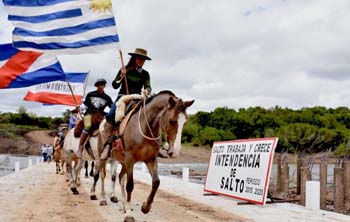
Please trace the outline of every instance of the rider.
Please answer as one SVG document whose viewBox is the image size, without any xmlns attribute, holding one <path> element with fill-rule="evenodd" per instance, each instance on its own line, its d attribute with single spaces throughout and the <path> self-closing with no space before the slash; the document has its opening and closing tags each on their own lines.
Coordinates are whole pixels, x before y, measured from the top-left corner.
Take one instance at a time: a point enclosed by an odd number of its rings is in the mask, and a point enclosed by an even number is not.
<svg viewBox="0 0 350 222">
<path fill-rule="evenodd" d="M 150 75 L 143 67 L 145 60 L 151 60 L 151 58 L 147 56 L 147 50 L 140 48 L 136 48 L 134 53 L 128 53 L 131 57 L 128 63 L 125 68 L 121 68 L 118 73 L 116 77 L 112 83 L 113 88 L 116 89 L 120 88 L 117 98 L 115 102 L 118 101 L 121 96 L 129 94 L 141 94 L 141 92 L 146 96 L 150 95 L 151 89 Z M 107 143 L 105 144 L 111 145 L 112 140 L 114 135 L 112 135 L 113 129 L 120 123 L 115 123 L 115 118 L 116 106 L 114 102 L 112 107 L 107 116 L 106 117 L 106 122 L 104 126 L 104 138 L 107 138 Z M 103 153 L 101 158 L 105 160 L 108 156 L 110 146 L 106 146 Z M 127 86 L 125 83 L 125 77 L 127 81 Z"/>
<path fill-rule="evenodd" d="M 92 132 L 91 131 L 92 121 L 91 123 L 93 113 L 103 112 L 106 106 L 110 107 L 111 109 L 112 102 L 113 104 L 111 97 L 107 95 L 104 91 L 104 89 L 106 84 L 106 80 L 104 79 L 98 79 L 95 83 L 95 87 L 97 87 L 97 90 L 88 93 L 85 99 L 84 104 L 87 108 L 86 112 L 85 113 L 83 121 L 84 121 L 84 129 L 80 137 L 79 149 L 77 154 L 78 158 L 81 158 L 82 152 L 84 148 L 84 145 L 88 137 Z"/>
</svg>

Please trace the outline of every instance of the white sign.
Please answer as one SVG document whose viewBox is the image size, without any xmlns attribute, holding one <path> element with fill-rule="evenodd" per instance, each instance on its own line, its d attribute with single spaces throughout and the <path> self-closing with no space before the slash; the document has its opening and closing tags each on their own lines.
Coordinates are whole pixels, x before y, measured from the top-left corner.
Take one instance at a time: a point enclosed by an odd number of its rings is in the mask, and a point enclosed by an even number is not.
<svg viewBox="0 0 350 222">
<path fill-rule="evenodd" d="M 258 204 L 264 205 L 266 201 L 267 192 L 272 164 L 274 151 L 278 141 L 278 138 L 260 138 L 258 139 L 253 139 L 215 142 L 213 146 L 207 174 L 204 190 L 205 191 L 223 195 L 239 199 Z"/>
</svg>

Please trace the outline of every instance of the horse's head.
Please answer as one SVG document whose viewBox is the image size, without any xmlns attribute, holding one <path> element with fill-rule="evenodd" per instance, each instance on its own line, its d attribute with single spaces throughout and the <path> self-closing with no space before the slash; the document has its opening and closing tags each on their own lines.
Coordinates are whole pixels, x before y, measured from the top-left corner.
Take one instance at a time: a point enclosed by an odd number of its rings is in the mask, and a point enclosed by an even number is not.
<svg viewBox="0 0 350 222">
<path fill-rule="evenodd" d="M 168 153 L 171 156 L 176 156 L 180 153 L 181 147 L 181 138 L 182 130 L 184 125 L 187 121 L 187 116 L 186 109 L 191 106 L 194 102 L 194 100 L 188 101 L 183 101 L 175 97 L 171 96 L 168 100 L 167 110 L 166 110 L 164 119 L 162 122 L 162 126 L 163 130 L 166 134 L 167 140 L 169 144 L 169 148 Z"/>
</svg>

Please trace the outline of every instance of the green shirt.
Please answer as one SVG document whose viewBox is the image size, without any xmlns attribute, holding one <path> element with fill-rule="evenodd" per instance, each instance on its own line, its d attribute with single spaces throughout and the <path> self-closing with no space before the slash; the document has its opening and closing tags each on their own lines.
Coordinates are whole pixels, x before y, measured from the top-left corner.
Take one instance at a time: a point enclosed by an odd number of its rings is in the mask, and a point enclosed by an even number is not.
<svg viewBox="0 0 350 222">
<path fill-rule="evenodd" d="M 129 94 L 141 94 L 143 87 L 143 89 L 147 89 L 150 94 L 151 90 L 151 86 L 149 73 L 145 70 L 143 68 L 141 72 L 135 69 L 130 69 L 132 70 L 127 71 L 126 77 L 127 77 L 128 88 Z M 119 71 L 115 79 L 112 83 L 113 89 L 118 89 L 121 85 L 121 88 L 118 95 L 118 98 L 122 96 L 122 95 L 126 95 L 126 91 L 125 80 L 121 78 L 121 71 Z"/>
</svg>

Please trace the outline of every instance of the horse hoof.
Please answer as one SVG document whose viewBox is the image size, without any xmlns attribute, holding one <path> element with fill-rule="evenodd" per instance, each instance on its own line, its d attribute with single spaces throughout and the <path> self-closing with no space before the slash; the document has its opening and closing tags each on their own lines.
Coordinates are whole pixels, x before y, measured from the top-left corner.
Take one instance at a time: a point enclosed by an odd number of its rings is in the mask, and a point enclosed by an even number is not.
<svg viewBox="0 0 350 222">
<path fill-rule="evenodd" d="M 168 153 L 169 156 L 172 157 L 173 157 L 173 152 Z"/>
<path fill-rule="evenodd" d="M 107 205 L 107 201 L 105 200 L 101 200 L 100 202 L 100 206 L 106 206 Z"/>
<path fill-rule="evenodd" d="M 95 195 L 91 195 L 90 198 L 90 200 L 97 200 L 97 196 Z"/>
<path fill-rule="evenodd" d="M 124 219 L 124 222 L 135 222 L 135 221 L 134 217 L 130 216 L 126 216 Z"/>
<path fill-rule="evenodd" d="M 110 198 L 111 202 L 116 203 L 118 203 L 118 198 L 113 196 L 113 197 Z"/>
<path fill-rule="evenodd" d="M 71 188 L 71 192 L 72 191 L 74 195 L 78 195 L 79 193 L 77 189 L 75 188 Z"/>
<path fill-rule="evenodd" d="M 142 213 L 146 214 L 149 213 L 150 209 L 151 209 L 151 205 L 148 205 L 145 201 L 142 205 L 141 209 Z"/>
</svg>

